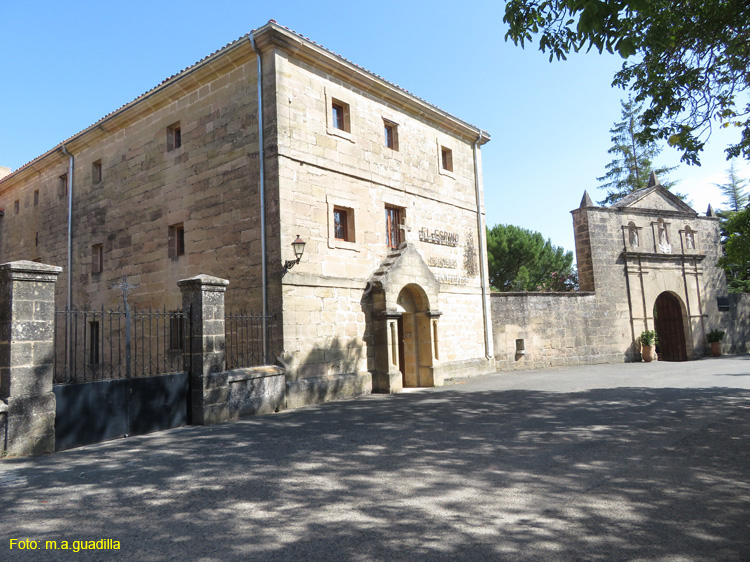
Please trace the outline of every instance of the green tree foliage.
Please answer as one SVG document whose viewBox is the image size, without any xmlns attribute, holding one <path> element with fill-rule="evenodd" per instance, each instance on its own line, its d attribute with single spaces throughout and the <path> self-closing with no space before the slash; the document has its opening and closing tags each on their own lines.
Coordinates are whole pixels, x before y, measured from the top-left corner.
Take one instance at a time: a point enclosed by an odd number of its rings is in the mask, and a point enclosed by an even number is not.
<svg viewBox="0 0 750 562">
<path fill-rule="evenodd" d="M 550 240 L 545 240 L 541 233 L 510 225 L 497 225 L 487 231 L 488 266 L 491 286 L 498 291 L 569 291 L 577 288 L 577 278 L 573 266 L 573 254 L 551 244 Z"/>
<path fill-rule="evenodd" d="M 726 237 L 724 248 L 725 254 L 720 260 L 720 265 L 726 270 L 729 290 L 733 292 L 750 292 L 750 207 L 739 211 L 729 213 L 723 222 L 723 227 Z"/>
<path fill-rule="evenodd" d="M 653 168 L 653 160 L 661 151 L 655 142 L 643 142 L 638 135 L 643 130 L 642 115 L 642 105 L 635 102 L 630 98 L 626 101 L 622 101 L 622 121 L 616 123 L 610 131 L 613 145 L 607 152 L 613 156 L 613 160 L 606 166 L 607 174 L 596 179 L 602 184 L 598 187 L 607 191 L 606 199 L 599 201 L 599 205 L 608 205 L 620 200 L 633 191 L 647 187 L 650 173 L 654 171 L 664 187 L 670 189 L 675 184 L 666 180 L 667 175 L 675 168 L 667 167 Z"/>
<path fill-rule="evenodd" d="M 750 200 L 745 190 L 746 181 L 738 176 L 733 161 L 727 173 L 727 183 L 717 185 L 722 191 L 729 209 L 716 212 L 721 221 L 722 239 L 724 250 L 724 256 L 719 262 L 725 271 L 730 292 L 750 292 L 750 208 L 748 204 Z"/>
<path fill-rule="evenodd" d="M 715 184 L 721 190 L 727 201 L 731 211 L 739 211 L 746 207 L 750 201 L 745 190 L 746 180 L 742 179 L 737 175 L 734 161 L 731 162 L 730 167 L 727 171 L 727 183 L 721 184 Z"/>
<path fill-rule="evenodd" d="M 522 46 L 534 36 L 539 36 L 539 49 L 550 57 L 564 60 L 569 53 L 585 49 L 617 53 L 626 60 L 615 76 L 612 84 L 632 91 L 636 102 L 650 101 L 643 117 L 644 129 L 638 136 L 645 142 L 663 138 L 682 151 L 682 161 L 699 165 L 698 156 L 715 124 L 739 128 L 741 140 L 727 149 L 727 158 L 741 156 L 750 160 L 750 106 L 746 95 L 750 90 L 750 5 L 747 0 L 507 0 L 504 21 L 509 27 L 505 37 Z"/>
</svg>

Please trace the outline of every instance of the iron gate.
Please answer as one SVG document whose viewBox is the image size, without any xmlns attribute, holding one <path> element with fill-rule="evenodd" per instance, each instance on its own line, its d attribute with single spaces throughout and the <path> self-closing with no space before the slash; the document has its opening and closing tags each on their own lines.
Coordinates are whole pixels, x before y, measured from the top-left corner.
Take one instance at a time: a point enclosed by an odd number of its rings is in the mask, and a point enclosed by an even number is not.
<svg viewBox="0 0 750 562">
<path fill-rule="evenodd" d="M 57 399 L 55 429 L 56 449 L 60 450 L 124 436 L 142 434 L 189 424 L 189 374 L 185 368 L 184 355 L 190 352 L 190 312 L 146 309 L 141 311 L 128 305 L 125 292 L 124 306 L 116 310 L 62 310 L 55 313 L 54 391 Z"/>
</svg>

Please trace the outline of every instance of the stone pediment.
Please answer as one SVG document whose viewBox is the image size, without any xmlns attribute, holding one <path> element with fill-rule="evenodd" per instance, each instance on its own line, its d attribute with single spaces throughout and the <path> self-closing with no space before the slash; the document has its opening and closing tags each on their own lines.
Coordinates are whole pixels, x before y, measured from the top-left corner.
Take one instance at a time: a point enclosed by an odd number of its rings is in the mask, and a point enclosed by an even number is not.
<svg viewBox="0 0 750 562">
<path fill-rule="evenodd" d="M 420 286 L 428 298 L 432 307 L 436 307 L 440 288 L 440 284 L 414 245 L 408 242 L 404 242 L 391 252 L 368 280 L 368 284 L 374 288 L 382 290 L 386 295 L 386 303 L 395 303 L 398 295 L 402 288 L 411 284 Z"/>
<path fill-rule="evenodd" d="M 611 205 L 612 208 L 616 208 L 621 210 L 632 209 L 662 211 L 671 212 L 696 216 L 698 213 L 678 197 L 662 186 L 652 171 L 648 187 L 637 190 L 631 193 L 627 196 Z"/>
</svg>

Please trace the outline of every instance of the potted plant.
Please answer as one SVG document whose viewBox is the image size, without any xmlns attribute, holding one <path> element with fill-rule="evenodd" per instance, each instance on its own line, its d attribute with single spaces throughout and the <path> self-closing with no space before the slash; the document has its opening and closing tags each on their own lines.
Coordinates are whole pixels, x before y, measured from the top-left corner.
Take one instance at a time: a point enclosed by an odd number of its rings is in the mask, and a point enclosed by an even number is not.
<svg viewBox="0 0 750 562">
<path fill-rule="evenodd" d="M 711 345 L 711 351 L 713 356 L 717 357 L 721 355 L 721 342 L 725 336 L 725 332 L 717 329 L 713 329 L 706 336 L 707 340 Z"/>
<path fill-rule="evenodd" d="M 657 333 L 653 330 L 646 330 L 641 333 L 639 340 L 641 347 L 641 354 L 644 362 L 650 362 L 654 360 L 655 356 L 654 348 L 657 342 Z"/>
</svg>

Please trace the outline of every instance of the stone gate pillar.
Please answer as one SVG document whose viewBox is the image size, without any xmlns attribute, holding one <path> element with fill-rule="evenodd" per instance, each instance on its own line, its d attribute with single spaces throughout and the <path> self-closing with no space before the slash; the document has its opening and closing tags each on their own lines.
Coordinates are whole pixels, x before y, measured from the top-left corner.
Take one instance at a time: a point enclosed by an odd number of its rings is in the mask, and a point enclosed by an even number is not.
<svg viewBox="0 0 750 562">
<path fill-rule="evenodd" d="M 201 425 L 226 421 L 223 413 L 228 396 L 226 365 L 224 299 L 228 280 L 205 275 L 198 276 L 177 282 L 182 294 L 184 312 L 190 311 L 190 353 L 186 355 L 185 369 L 190 373 L 191 393 L 191 423 Z"/>
<path fill-rule="evenodd" d="M 0 425 L 2 448 L 11 454 L 26 455 L 55 452 L 55 397 L 53 393 L 55 284 L 62 268 L 28 261 L 17 261 L 0 265 Z"/>
</svg>

